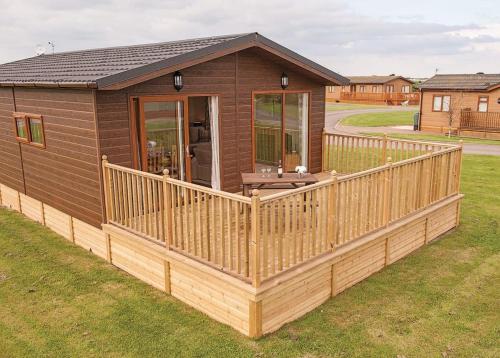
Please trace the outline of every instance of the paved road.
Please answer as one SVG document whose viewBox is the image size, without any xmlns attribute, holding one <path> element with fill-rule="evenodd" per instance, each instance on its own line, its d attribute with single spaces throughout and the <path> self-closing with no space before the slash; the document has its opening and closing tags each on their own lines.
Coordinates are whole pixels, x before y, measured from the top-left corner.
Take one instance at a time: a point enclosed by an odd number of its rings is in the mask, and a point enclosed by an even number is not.
<svg viewBox="0 0 500 358">
<path fill-rule="evenodd" d="M 389 107 L 385 108 L 359 109 L 354 110 L 338 111 L 331 111 L 326 113 L 325 128 L 328 131 L 332 131 L 355 134 L 363 132 L 375 132 L 391 134 L 391 133 L 408 134 L 414 134 L 415 132 L 410 129 L 404 129 L 392 127 L 364 127 L 344 126 L 339 122 L 343 119 L 349 116 L 358 114 L 387 112 L 398 111 L 415 111 L 415 107 Z M 464 153 L 469 154 L 474 154 L 493 155 L 500 156 L 500 145 L 481 144 L 471 143 L 464 143 Z"/>
</svg>

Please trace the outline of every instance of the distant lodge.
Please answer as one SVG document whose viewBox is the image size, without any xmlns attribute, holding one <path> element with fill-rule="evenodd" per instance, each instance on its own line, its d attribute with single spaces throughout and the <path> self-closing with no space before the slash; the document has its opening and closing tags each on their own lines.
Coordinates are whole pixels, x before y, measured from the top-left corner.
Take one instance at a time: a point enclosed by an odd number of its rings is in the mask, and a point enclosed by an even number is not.
<svg viewBox="0 0 500 358">
<path fill-rule="evenodd" d="M 500 74 L 490 74 L 478 73 L 476 74 L 440 74 L 433 77 L 421 84 L 420 88 L 422 99 L 420 110 L 420 130 L 425 131 L 443 133 L 448 133 L 485 138 L 500 139 Z"/>
<path fill-rule="evenodd" d="M 345 102 L 371 104 L 377 104 L 396 105 L 407 104 L 414 105 L 419 104 L 419 94 L 414 87 L 414 82 L 404 77 L 392 74 L 388 76 L 350 76 L 346 77 L 350 80 L 350 85 L 336 86 L 328 86 L 326 90 L 326 100 L 332 102 Z"/>
</svg>

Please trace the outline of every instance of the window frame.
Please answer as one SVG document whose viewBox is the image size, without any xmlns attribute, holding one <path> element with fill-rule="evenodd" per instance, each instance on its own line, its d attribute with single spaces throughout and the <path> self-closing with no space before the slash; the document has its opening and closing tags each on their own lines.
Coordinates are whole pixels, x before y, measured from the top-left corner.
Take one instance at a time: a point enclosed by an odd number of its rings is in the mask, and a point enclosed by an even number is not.
<svg viewBox="0 0 500 358">
<path fill-rule="evenodd" d="M 478 97 L 477 111 L 481 113 L 487 113 L 489 109 L 489 96 L 481 95 Z M 480 105 L 481 103 L 485 103 L 486 105 L 486 110 L 484 111 L 480 111 Z M 483 102 L 480 100 L 484 99 L 484 101 Z"/>
<path fill-rule="evenodd" d="M 25 143 L 29 143 L 29 134 L 27 124 L 26 116 L 23 114 L 18 113 L 14 113 L 13 115 L 14 127 L 14 131 L 16 139 L 19 142 Z M 20 119 L 24 122 L 26 137 L 23 137 L 19 136 L 18 123 L 19 118 Z"/>
<path fill-rule="evenodd" d="M 44 120 L 42 115 L 29 113 L 19 112 L 13 112 L 13 118 L 15 135 L 16 139 L 19 143 L 23 143 L 31 145 L 42 149 L 46 149 L 45 131 L 44 126 Z M 31 127 L 31 119 L 35 119 L 40 121 L 41 126 L 42 138 L 42 143 L 35 142 L 32 140 Z M 18 119 L 22 119 L 24 122 L 26 130 L 26 138 L 22 137 L 19 137 L 18 133 L 18 129 L 17 122 Z"/>
<path fill-rule="evenodd" d="M 362 93 L 366 93 L 366 90 L 365 85 L 360 85 L 359 88 L 359 92 Z"/>
<path fill-rule="evenodd" d="M 410 85 L 402 85 L 401 90 L 401 92 L 406 94 L 410 93 Z"/>
<path fill-rule="evenodd" d="M 444 99 L 445 97 L 449 97 L 449 106 L 451 106 L 451 95 L 433 95 L 432 104 L 432 112 L 443 112 L 448 113 L 449 111 L 449 107 L 447 111 L 443 110 Z M 441 98 L 440 107 L 439 109 L 435 109 L 434 105 L 435 101 L 435 97 L 436 98 L 439 97 Z"/>
<path fill-rule="evenodd" d="M 308 135 L 306 149 L 307 147 L 307 164 L 308 170 L 311 163 L 312 154 L 311 153 L 312 143 L 311 139 L 312 121 L 312 90 L 306 90 L 257 90 L 251 92 L 251 126 L 252 160 L 252 172 L 255 173 L 256 167 L 256 150 L 255 143 L 256 145 L 255 125 L 255 96 L 261 94 L 278 94 L 282 96 L 281 129 L 282 131 L 281 136 L 282 140 L 281 145 L 282 150 L 281 153 L 281 160 L 283 165 L 285 165 L 285 138 L 286 130 L 285 121 L 286 113 L 285 106 L 286 108 L 285 98 L 287 94 L 307 94 L 308 97 L 307 126 Z"/>
</svg>

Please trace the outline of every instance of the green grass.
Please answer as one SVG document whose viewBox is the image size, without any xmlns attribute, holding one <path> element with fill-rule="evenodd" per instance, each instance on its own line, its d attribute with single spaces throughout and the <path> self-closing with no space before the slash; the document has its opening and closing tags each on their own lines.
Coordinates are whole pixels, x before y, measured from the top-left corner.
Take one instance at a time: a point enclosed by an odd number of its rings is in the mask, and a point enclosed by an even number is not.
<svg viewBox="0 0 500 358">
<path fill-rule="evenodd" d="M 500 157 L 468 155 L 464 157 L 462 190 L 466 195 L 462 207 L 462 223 L 459 228 L 394 264 L 327 302 L 304 317 L 257 341 L 246 338 L 178 301 L 124 273 L 70 243 L 59 236 L 14 212 L 0 209 L 0 356 L 12 357 L 19 356 L 103 356 L 120 357 L 144 356 L 341 357 L 473 357 L 500 357 Z"/>
<path fill-rule="evenodd" d="M 368 127 L 393 126 L 409 125 L 413 126 L 413 119 L 414 111 L 393 111 L 395 112 L 372 113 L 358 114 L 346 117 L 342 120 L 342 124 L 347 126 Z"/>
<path fill-rule="evenodd" d="M 332 103 L 330 102 L 326 104 L 326 110 L 329 111 L 342 111 L 349 110 L 366 109 L 383 108 L 387 108 L 387 106 L 383 105 L 372 105 L 362 104 L 340 103 Z"/>
<path fill-rule="evenodd" d="M 392 133 L 388 136 L 395 138 L 401 139 L 418 140 L 427 141 L 450 142 L 458 143 L 461 139 L 465 143 L 485 144 L 496 145 L 500 145 L 500 140 L 495 140 L 475 138 L 463 137 L 454 136 L 450 137 L 446 135 L 430 134 L 400 134 Z M 371 132 L 364 132 L 360 134 L 366 135 L 375 136 L 381 136 L 381 133 Z"/>
</svg>

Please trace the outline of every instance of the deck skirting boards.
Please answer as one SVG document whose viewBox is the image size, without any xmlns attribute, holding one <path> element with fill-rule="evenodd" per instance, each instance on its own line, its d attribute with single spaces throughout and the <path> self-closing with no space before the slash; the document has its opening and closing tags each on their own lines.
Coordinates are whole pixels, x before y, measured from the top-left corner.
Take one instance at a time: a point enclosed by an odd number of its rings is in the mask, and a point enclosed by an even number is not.
<svg viewBox="0 0 500 358">
<path fill-rule="evenodd" d="M 247 336 L 256 337 L 275 331 L 285 324 L 302 316 L 343 291 L 437 238 L 458 225 L 461 195 L 454 195 L 406 217 L 378 231 L 364 236 L 332 252 L 310 260 L 265 281 L 257 288 L 230 275 L 148 241 L 118 227 L 106 224 L 99 229 L 4 185 L 0 183 L 0 204 L 22 213 L 32 220 L 39 222 L 71 241 L 145 282 L 173 296 L 216 320 L 232 327 Z"/>
</svg>

